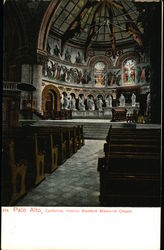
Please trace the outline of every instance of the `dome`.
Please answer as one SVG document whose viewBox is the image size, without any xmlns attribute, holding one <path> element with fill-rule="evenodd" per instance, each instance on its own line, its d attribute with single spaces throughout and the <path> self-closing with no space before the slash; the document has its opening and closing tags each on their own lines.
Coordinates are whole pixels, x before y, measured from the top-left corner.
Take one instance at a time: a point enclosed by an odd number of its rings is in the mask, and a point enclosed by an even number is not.
<svg viewBox="0 0 164 250">
<path fill-rule="evenodd" d="M 60 37 L 62 42 L 62 46 L 64 46 L 66 42 L 70 41 L 75 44 L 83 45 L 87 51 L 91 46 L 107 46 L 112 48 L 113 52 L 117 46 L 127 43 L 137 42 L 140 47 L 142 47 L 142 39 L 141 39 L 143 30 L 140 22 L 139 21 L 139 12 L 136 7 L 134 2 L 117 0 L 118 1 L 110 0 L 103 0 L 92 1 L 86 0 L 82 1 L 74 0 L 62 0 L 54 16 L 54 20 L 51 29 L 52 32 Z"/>
</svg>

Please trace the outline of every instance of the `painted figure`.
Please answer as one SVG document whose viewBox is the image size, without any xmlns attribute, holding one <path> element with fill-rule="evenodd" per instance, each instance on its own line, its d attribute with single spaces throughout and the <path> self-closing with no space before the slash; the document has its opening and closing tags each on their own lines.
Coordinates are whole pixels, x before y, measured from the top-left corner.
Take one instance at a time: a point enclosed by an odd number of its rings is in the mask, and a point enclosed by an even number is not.
<svg viewBox="0 0 164 250">
<path fill-rule="evenodd" d="M 81 83 L 82 81 L 82 71 L 80 71 L 82 70 L 78 71 L 78 74 L 77 83 Z"/>
<path fill-rule="evenodd" d="M 82 63 L 82 58 L 79 51 L 78 52 L 78 53 L 76 57 L 76 63 Z"/>
<path fill-rule="evenodd" d="M 142 71 L 140 66 L 137 66 L 137 72 L 136 70 L 137 74 L 136 76 L 137 80 L 137 84 L 138 83 L 140 82 L 141 74 Z"/>
<path fill-rule="evenodd" d="M 51 78 L 52 76 L 52 71 L 50 66 L 48 66 L 47 70 L 47 74 L 48 78 Z"/>
<path fill-rule="evenodd" d="M 48 42 L 47 44 L 47 51 L 50 55 L 51 48 Z"/>
<path fill-rule="evenodd" d="M 84 84 L 88 84 L 89 81 L 91 81 L 91 72 L 89 72 L 85 69 L 83 73 L 82 82 Z"/>
<path fill-rule="evenodd" d="M 57 68 L 56 79 L 60 79 L 60 76 L 61 68 L 58 64 Z"/>
<path fill-rule="evenodd" d="M 54 79 L 56 74 L 57 65 L 55 62 L 52 67 L 52 71 L 53 77 Z"/>
<path fill-rule="evenodd" d="M 71 62 L 71 54 L 69 50 L 68 51 L 68 47 L 65 52 L 65 59 L 66 61 Z"/>
<path fill-rule="evenodd" d="M 57 44 L 56 45 L 54 49 L 54 56 L 55 54 L 58 58 L 59 57 L 60 51 Z"/>
<path fill-rule="evenodd" d="M 141 77 L 140 78 L 141 82 L 145 81 L 145 67 L 143 67 L 141 73 Z"/>
</svg>

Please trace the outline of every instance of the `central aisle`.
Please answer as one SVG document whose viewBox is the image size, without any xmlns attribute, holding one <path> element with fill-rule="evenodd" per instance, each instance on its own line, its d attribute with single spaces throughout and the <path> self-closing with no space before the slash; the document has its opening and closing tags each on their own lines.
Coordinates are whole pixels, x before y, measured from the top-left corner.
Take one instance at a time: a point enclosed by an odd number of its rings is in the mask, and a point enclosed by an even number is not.
<svg viewBox="0 0 164 250">
<path fill-rule="evenodd" d="M 104 140 L 85 140 L 85 145 L 75 154 L 70 158 L 63 164 L 53 173 L 47 176 L 45 180 L 37 187 L 28 193 L 17 205 L 18 206 L 79 206 L 77 207 L 86 206 L 99 206 L 99 174 L 97 171 L 98 156 L 102 155 L 103 149 Z"/>
</svg>

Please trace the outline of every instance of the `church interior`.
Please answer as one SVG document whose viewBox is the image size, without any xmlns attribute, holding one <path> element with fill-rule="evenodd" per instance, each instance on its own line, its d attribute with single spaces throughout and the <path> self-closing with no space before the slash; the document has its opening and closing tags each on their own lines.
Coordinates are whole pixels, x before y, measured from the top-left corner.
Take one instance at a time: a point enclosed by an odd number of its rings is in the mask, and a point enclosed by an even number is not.
<svg viewBox="0 0 164 250">
<path fill-rule="evenodd" d="M 38 0 L 14 1 L 6 0 L 4 4 L 3 27 L 3 78 L 2 111 L 2 206 L 70 206 L 74 207 L 93 206 L 158 207 L 161 203 L 161 163 L 162 153 L 161 149 L 162 137 L 161 127 L 162 123 L 161 45 L 161 25 L 162 21 L 161 8 L 161 2 L 144 2 L 125 0 Z"/>
</svg>

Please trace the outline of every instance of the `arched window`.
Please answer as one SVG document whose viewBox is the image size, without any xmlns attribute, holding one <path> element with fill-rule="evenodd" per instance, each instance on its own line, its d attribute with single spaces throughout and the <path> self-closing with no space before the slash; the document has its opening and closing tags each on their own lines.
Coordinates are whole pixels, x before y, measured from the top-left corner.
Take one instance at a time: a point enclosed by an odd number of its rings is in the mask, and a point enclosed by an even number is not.
<svg viewBox="0 0 164 250">
<path fill-rule="evenodd" d="M 133 59 L 128 59 L 124 61 L 123 64 L 123 84 L 134 84 L 136 79 L 136 61 Z"/>
<path fill-rule="evenodd" d="M 94 66 L 94 76 L 95 84 L 98 86 L 103 86 L 105 85 L 105 81 L 106 65 L 105 66 L 104 62 L 98 61 L 100 62 L 96 62 L 96 64 Z"/>
</svg>

